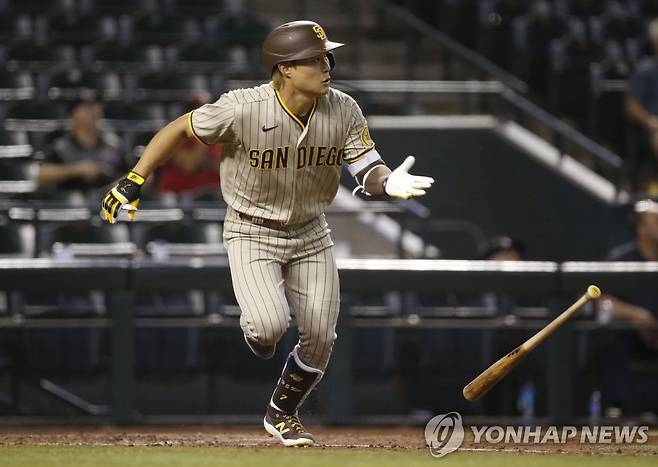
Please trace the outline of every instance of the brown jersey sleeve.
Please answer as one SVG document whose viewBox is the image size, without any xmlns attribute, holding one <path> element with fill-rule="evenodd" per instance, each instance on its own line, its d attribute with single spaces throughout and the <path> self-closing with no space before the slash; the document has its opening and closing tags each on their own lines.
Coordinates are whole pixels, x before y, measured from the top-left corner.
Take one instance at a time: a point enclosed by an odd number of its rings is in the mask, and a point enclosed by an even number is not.
<svg viewBox="0 0 658 467">
<path fill-rule="evenodd" d="M 355 163 L 362 159 L 365 155 L 375 147 L 375 143 L 371 140 L 367 123 L 359 106 L 355 101 L 350 100 L 352 105 L 349 110 L 350 124 L 348 128 L 348 132 L 344 150 L 343 160 L 350 165 Z"/>
</svg>

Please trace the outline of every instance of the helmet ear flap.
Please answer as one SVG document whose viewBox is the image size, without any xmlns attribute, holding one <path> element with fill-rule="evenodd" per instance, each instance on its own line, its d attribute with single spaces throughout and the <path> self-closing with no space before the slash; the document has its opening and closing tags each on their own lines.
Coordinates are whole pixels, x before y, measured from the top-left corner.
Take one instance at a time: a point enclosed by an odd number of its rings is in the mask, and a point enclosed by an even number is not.
<svg viewBox="0 0 658 467">
<path fill-rule="evenodd" d="M 335 66 L 335 60 L 334 56 L 332 52 L 326 52 L 326 55 L 329 61 L 330 67 L 330 71 L 331 69 L 332 71 Z"/>
</svg>

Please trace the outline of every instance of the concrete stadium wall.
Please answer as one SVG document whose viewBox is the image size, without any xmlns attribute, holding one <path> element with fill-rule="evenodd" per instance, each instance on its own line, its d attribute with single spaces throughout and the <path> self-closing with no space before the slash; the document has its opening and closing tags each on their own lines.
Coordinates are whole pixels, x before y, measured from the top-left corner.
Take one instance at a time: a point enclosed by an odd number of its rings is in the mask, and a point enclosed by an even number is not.
<svg viewBox="0 0 658 467">
<path fill-rule="evenodd" d="M 477 223 L 488 237 L 507 234 L 526 242 L 528 259 L 561 261 L 602 259 L 608 249 L 623 240 L 628 235 L 618 208 L 613 207 L 525 154 L 517 147 L 490 129 L 372 129 L 371 133 L 380 153 L 392 168 L 409 155 L 415 155 L 417 162 L 412 172 L 433 176 L 437 181 L 426 197 L 419 200 L 431 209 L 433 219 L 465 219 Z"/>
</svg>

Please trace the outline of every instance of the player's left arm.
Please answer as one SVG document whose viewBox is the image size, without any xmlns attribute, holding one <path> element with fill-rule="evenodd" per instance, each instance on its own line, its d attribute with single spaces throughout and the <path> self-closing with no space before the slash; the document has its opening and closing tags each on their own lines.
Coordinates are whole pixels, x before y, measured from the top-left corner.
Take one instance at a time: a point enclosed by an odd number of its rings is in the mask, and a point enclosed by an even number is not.
<svg viewBox="0 0 658 467">
<path fill-rule="evenodd" d="M 375 148 L 375 144 L 370 137 L 367 123 L 360 108 L 356 102 L 351 100 L 350 114 L 352 119 L 348 129 L 343 159 L 352 176 L 354 176 L 358 185 L 353 194 L 360 191 L 368 195 L 386 195 L 396 198 L 405 199 L 424 195 L 426 189 L 430 188 L 434 180 L 430 177 L 411 175 L 409 171 L 416 159 L 411 156 L 407 157 L 401 165 L 392 171 L 388 168 Z"/>
<path fill-rule="evenodd" d="M 358 185 L 367 193 L 374 196 L 380 196 L 385 194 L 384 185 L 387 179 L 392 172 L 385 164 L 383 160 L 381 159 L 370 164 L 355 175 L 355 179 Z"/>
</svg>

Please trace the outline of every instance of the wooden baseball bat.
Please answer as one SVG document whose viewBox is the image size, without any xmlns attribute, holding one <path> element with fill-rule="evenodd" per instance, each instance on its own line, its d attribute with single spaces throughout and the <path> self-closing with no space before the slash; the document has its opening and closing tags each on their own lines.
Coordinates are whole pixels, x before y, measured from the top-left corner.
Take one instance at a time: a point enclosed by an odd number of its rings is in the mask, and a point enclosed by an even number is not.
<svg viewBox="0 0 658 467">
<path fill-rule="evenodd" d="M 470 401 L 474 401 L 478 399 L 489 390 L 503 378 L 531 351 L 558 328 L 590 300 L 600 297 L 601 293 L 600 289 L 593 285 L 589 285 L 586 293 L 567 309 L 542 329 L 518 347 L 494 363 L 463 388 L 463 394 L 466 399 Z"/>
</svg>

